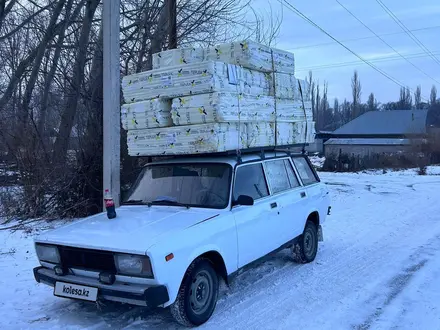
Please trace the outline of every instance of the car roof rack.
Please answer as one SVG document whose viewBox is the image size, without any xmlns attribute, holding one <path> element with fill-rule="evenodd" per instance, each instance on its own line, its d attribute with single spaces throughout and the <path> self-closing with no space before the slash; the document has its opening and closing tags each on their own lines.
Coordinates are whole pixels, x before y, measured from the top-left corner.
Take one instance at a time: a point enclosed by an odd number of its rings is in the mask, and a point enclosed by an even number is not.
<svg viewBox="0 0 440 330">
<path fill-rule="evenodd" d="M 251 154 L 258 154 L 262 160 L 266 159 L 266 152 L 281 152 L 285 153 L 289 156 L 296 155 L 306 155 L 307 153 L 304 148 L 304 144 L 292 144 L 290 145 L 268 146 L 261 147 L 257 147 L 242 149 L 226 151 L 222 152 L 206 153 L 184 154 L 180 155 L 158 155 L 145 157 L 147 158 L 147 163 L 154 161 L 152 160 L 167 159 L 191 158 L 210 157 L 226 157 L 237 156 L 237 163 L 242 163 L 242 155 Z"/>
</svg>

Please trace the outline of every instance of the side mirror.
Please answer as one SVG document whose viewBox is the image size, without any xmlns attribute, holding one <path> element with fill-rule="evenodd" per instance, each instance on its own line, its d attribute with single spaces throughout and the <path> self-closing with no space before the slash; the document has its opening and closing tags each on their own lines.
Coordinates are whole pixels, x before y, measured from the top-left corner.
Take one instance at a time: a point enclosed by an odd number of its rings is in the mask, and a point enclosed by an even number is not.
<svg viewBox="0 0 440 330">
<path fill-rule="evenodd" d="M 240 195 L 233 203 L 234 207 L 235 205 L 250 206 L 254 205 L 254 200 L 252 197 L 245 195 Z"/>
</svg>

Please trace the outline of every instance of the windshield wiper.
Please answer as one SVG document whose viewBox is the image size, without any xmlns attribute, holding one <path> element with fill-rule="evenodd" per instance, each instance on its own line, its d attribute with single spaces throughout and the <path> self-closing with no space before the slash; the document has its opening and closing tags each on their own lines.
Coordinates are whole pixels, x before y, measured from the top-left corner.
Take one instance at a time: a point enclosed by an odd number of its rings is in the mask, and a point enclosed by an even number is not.
<svg viewBox="0 0 440 330">
<path fill-rule="evenodd" d="M 142 200 L 129 200 L 122 203 L 125 205 L 146 205 L 150 207 L 151 206 L 151 202 L 146 202 Z"/>
<path fill-rule="evenodd" d="M 184 204 L 176 201 L 170 200 L 156 200 L 151 202 L 151 205 L 164 205 L 179 206 L 184 207 L 188 209 L 191 207 L 187 204 Z"/>
</svg>

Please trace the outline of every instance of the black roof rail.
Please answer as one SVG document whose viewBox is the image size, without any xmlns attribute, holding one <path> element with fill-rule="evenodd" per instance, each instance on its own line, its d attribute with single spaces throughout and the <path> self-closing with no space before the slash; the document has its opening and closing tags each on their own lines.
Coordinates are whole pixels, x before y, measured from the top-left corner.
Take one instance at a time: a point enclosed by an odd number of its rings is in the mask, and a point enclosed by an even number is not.
<svg viewBox="0 0 440 330">
<path fill-rule="evenodd" d="M 231 150 L 222 152 L 206 153 L 183 154 L 179 155 L 165 154 L 150 156 L 141 156 L 138 158 L 146 158 L 148 163 L 156 160 L 165 159 L 194 158 L 207 157 L 237 156 L 237 163 L 242 163 L 242 155 L 251 154 L 259 154 L 262 160 L 266 158 L 265 152 L 283 152 L 289 155 L 294 154 L 304 154 L 304 151 L 302 149 L 304 144 L 293 144 L 291 145 L 280 145 L 276 147 L 274 146 L 257 147 L 235 150 Z"/>
</svg>

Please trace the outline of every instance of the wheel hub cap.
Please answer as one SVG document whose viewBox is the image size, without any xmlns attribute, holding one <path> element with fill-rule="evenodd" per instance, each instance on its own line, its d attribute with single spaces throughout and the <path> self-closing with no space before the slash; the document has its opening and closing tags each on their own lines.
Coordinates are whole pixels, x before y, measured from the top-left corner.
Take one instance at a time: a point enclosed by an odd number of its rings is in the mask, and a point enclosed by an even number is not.
<svg viewBox="0 0 440 330">
<path fill-rule="evenodd" d="M 212 280 L 207 272 L 202 271 L 197 273 L 192 282 L 190 290 L 190 303 L 192 311 L 197 314 L 201 314 L 205 312 L 209 306 L 209 302 L 210 302 L 212 294 Z"/>
<path fill-rule="evenodd" d="M 315 242 L 313 235 L 308 231 L 307 230 L 304 234 L 304 252 L 307 256 L 311 256 L 314 252 L 314 248 Z"/>
</svg>

